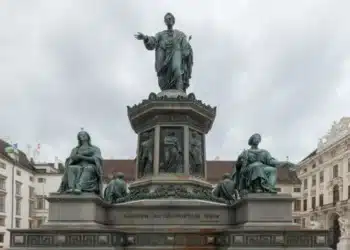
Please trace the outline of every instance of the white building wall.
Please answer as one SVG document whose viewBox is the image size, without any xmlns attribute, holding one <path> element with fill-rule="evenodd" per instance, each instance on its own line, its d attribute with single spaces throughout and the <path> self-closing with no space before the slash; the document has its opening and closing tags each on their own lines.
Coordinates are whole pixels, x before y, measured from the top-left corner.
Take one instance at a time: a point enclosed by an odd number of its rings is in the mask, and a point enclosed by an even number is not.
<svg viewBox="0 0 350 250">
<path fill-rule="evenodd" d="M 5 196 L 5 212 L 0 212 L 0 218 L 4 219 L 4 224 L 0 226 L 0 233 L 4 233 L 4 240 L 2 244 L 0 241 L 0 246 L 7 247 L 9 244 L 9 238 L 10 236 L 7 230 L 9 228 L 16 228 L 17 225 L 20 228 L 28 228 L 30 224 L 29 208 L 30 204 L 29 188 L 34 186 L 32 181 L 33 173 L 27 170 L 17 166 L 14 167 L 13 164 L 1 158 L 0 159 L 0 163 L 2 167 L 4 163 L 6 168 L 0 167 L 0 178 L 4 178 L 6 183 L 5 190 L 0 190 L 0 195 Z M 16 182 L 21 183 L 20 193 L 16 195 Z M 19 214 L 16 214 L 16 202 L 17 198 L 19 200 L 20 212 Z"/>
</svg>

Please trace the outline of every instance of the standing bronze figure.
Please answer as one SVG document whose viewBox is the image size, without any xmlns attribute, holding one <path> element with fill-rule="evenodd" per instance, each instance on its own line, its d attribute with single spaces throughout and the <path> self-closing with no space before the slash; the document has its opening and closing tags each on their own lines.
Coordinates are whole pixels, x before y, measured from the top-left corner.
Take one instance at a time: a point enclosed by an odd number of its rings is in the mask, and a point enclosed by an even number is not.
<svg viewBox="0 0 350 250">
<path fill-rule="evenodd" d="M 192 73 L 193 59 L 193 53 L 192 48 L 185 34 L 181 31 L 173 29 L 175 22 L 175 18 L 173 14 L 167 13 L 163 19 L 168 29 L 158 33 L 154 36 L 148 36 L 139 32 L 134 37 L 139 40 L 143 40 L 145 46 L 147 50 L 155 50 L 155 68 L 158 78 L 158 83 L 161 90 L 177 89 L 186 92 L 186 90 L 189 86 L 189 82 Z"/>
</svg>

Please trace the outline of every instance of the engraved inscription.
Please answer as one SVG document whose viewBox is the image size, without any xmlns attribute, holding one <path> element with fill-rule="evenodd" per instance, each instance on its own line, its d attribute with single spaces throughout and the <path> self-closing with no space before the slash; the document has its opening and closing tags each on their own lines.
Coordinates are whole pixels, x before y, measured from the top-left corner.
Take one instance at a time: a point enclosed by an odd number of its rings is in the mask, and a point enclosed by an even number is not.
<svg viewBox="0 0 350 250">
<path fill-rule="evenodd" d="M 212 213 L 202 213 L 204 214 L 198 213 L 173 213 L 170 212 L 166 213 L 162 213 L 146 214 L 126 213 L 124 214 L 124 218 L 129 219 L 177 219 L 196 220 L 215 221 L 219 219 L 220 219 L 220 214 Z"/>
</svg>

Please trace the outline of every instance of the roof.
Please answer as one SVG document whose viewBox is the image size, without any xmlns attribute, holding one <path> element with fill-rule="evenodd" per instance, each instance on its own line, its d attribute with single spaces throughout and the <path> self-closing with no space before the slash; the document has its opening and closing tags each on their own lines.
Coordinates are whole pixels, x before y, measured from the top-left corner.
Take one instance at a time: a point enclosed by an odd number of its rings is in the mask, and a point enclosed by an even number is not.
<svg viewBox="0 0 350 250">
<path fill-rule="evenodd" d="M 123 172 L 125 176 L 125 180 L 130 182 L 135 180 L 136 170 L 136 161 L 127 159 L 123 160 L 111 159 L 105 159 L 103 169 L 105 179 L 110 179 L 111 175 L 115 172 Z M 207 161 L 207 181 L 212 183 L 216 183 L 220 181 L 225 173 L 231 173 L 233 170 L 235 165 L 235 161 Z M 299 180 L 295 171 L 291 171 L 288 166 L 282 166 L 277 169 L 277 182 L 280 184 L 301 184 L 301 181 Z"/>
<path fill-rule="evenodd" d="M 18 165 L 29 170 L 30 171 L 35 171 L 35 167 L 34 166 L 27 157 L 25 153 L 23 151 L 19 150 L 19 156 Z M 10 147 L 11 145 L 3 140 L 1 138 L 0 141 L 0 156 L 6 160 L 7 161 L 15 164 L 14 159 L 13 159 L 5 152 L 5 148 Z"/>
<path fill-rule="evenodd" d="M 314 150 L 308 155 L 303 159 L 300 161 L 302 162 L 316 155 L 317 153 L 317 149 Z"/>
</svg>

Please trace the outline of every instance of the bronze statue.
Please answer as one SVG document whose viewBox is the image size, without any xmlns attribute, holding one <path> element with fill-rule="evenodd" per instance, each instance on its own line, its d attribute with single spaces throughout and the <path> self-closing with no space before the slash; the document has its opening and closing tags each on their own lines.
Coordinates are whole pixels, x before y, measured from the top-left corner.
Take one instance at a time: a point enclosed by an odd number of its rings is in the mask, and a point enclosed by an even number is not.
<svg viewBox="0 0 350 250">
<path fill-rule="evenodd" d="M 78 147 L 73 148 L 70 155 L 65 162 L 65 169 L 60 186 L 58 192 L 63 193 L 72 193 L 79 194 L 82 192 L 92 192 L 102 196 L 102 184 L 103 186 L 102 177 L 103 177 L 102 170 L 102 165 L 103 161 L 100 149 L 97 147 L 92 145 L 90 136 L 86 131 L 82 131 L 78 133 Z"/>
<path fill-rule="evenodd" d="M 140 177 L 145 175 L 148 174 L 152 174 L 153 172 L 153 159 L 154 141 L 150 132 L 146 132 L 141 135 L 141 136 L 144 141 L 141 141 L 140 145 L 139 160 L 139 173 Z"/>
<path fill-rule="evenodd" d="M 235 182 L 230 178 L 231 176 L 231 174 L 227 173 L 223 175 L 222 181 L 217 184 L 213 191 L 213 195 L 219 198 L 222 198 L 230 202 L 233 202 L 239 198 L 238 195 L 238 193 L 235 187 Z"/>
<path fill-rule="evenodd" d="M 158 83 L 161 90 L 177 89 L 186 92 L 186 90 L 189 86 L 189 82 L 192 73 L 193 59 L 193 53 L 192 48 L 184 33 L 181 31 L 173 29 L 175 22 L 175 18 L 173 14 L 167 13 L 163 19 L 168 29 L 158 33 L 154 36 L 147 36 L 139 32 L 135 36 L 136 39 L 143 40 L 145 46 L 147 50 L 155 50 L 155 67 L 158 78 Z"/>
<path fill-rule="evenodd" d="M 247 150 L 245 150 L 240 154 L 236 163 L 236 173 L 232 176 L 235 182 L 239 191 L 245 193 L 258 193 L 263 192 L 272 193 L 276 193 L 276 189 L 275 189 L 277 177 L 277 170 L 276 168 L 286 162 L 282 162 L 278 161 L 272 157 L 268 151 L 263 149 L 259 149 L 258 146 L 261 141 L 261 135 L 256 133 L 249 138 L 248 143 L 251 148 Z"/>
<path fill-rule="evenodd" d="M 182 162 L 182 149 L 179 141 L 177 137 L 175 132 L 171 131 L 170 130 L 164 138 L 164 162 L 162 163 L 162 167 L 165 172 L 170 173 L 177 173 L 183 171 Z"/>
<path fill-rule="evenodd" d="M 114 174 L 112 179 L 107 186 L 104 192 L 104 199 L 109 202 L 113 204 L 114 203 L 116 203 L 117 199 L 124 197 L 127 195 L 127 186 L 125 181 L 124 180 L 124 174 L 120 172 Z"/>
<path fill-rule="evenodd" d="M 189 139 L 189 149 L 190 173 L 193 174 L 202 174 L 203 170 L 203 156 L 202 139 L 200 134 L 195 131 L 193 131 Z"/>
</svg>

